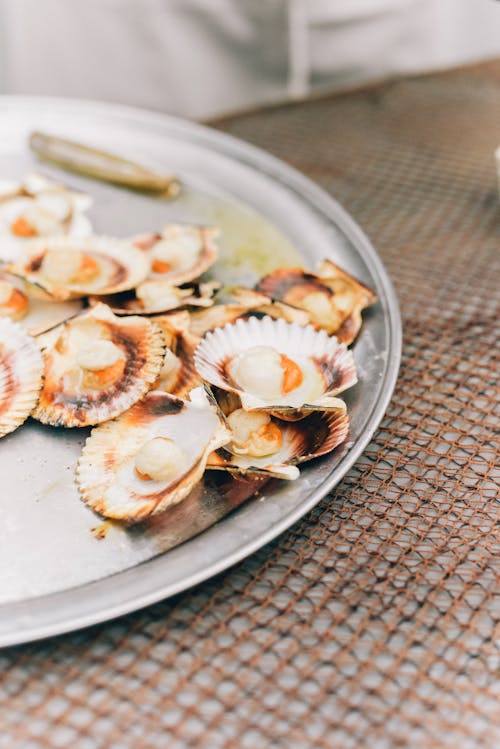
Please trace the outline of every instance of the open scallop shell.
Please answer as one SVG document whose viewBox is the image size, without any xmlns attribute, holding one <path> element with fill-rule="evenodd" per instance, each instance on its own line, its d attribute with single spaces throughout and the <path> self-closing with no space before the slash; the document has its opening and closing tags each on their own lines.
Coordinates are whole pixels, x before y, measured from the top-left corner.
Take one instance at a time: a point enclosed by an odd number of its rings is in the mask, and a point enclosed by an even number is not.
<svg viewBox="0 0 500 749">
<path fill-rule="evenodd" d="M 209 307 L 214 304 L 213 297 L 214 293 L 221 285 L 217 282 L 210 282 L 194 284 L 188 288 L 173 286 L 167 281 L 154 281 L 150 280 L 139 284 L 136 290 L 114 295 L 94 297 L 89 297 L 89 304 L 93 305 L 100 302 L 104 302 L 118 315 L 144 314 L 149 315 L 158 314 L 187 307 Z"/>
<path fill-rule="evenodd" d="M 164 315 L 153 318 L 154 322 L 159 326 L 163 334 L 165 343 L 167 347 L 163 364 L 156 387 L 180 398 L 188 397 L 189 392 L 201 384 L 201 379 L 196 370 L 194 363 L 194 352 L 200 340 L 189 332 L 190 316 L 186 310 L 169 315 Z"/>
<path fill-rule="evenodd" d="M 236 287 L 230 291 L 228 304 L 217 304 L 207 309 L 192 311 L 190 329 L 192 333 L 201 337 L 207 332 L 235 321 L 240 318 L 246 318 L 252 316 L 263 316 L 267 315 L 276 319 L 282 318 L 289 322 L 297 322 L 305 326 L 309 321 L 309 315 L 304 311 L 277 300 L 272 300 L 267 296 L 254 290 L 243 287 Z"/>
<path fill-rule="evenodd" d="M 7 266 L 7 270 L 40 287 L 58 301 L 77 298 L 89 295 L 103 295 L 114 294 L 134 288 L 143 281 L 149 270 L 149 262 L 142 252 L 127 241 L 104 237 L 93 236 L 86 239 L 72 239 L 65 237 L 55 237 L 33 240 L 26 245 L 25 253 L 22 259 Z M 62 282 L 53 280 L 44 273 L 43 261 L 49 250 L 63 251 L 68 253 L 79 252 L 86 258 L 92 259 L 97 265 L 96 274 L 87 280 Z"/>
<path fill-rule="evenodd" d="M 142 400 L 119 418 L 94 429 L 86 443 L 77 468 L 77 482 L 82 499 L 95 511 L 107 517 L 134 523 L 156 514 L 181 501 L 202 478 L 209 453 L 228 442 L 230 434 L 219 411 L 201 387 L 191 392 L 189 403 L 159 390 L 149 392 Z M 135 470 L 135 457 L 146 441 L 158 437 L 169 438 L 181 449 L 186 457 L 184 465 L 166 481 L 144 480 L 138 477 Z"/>
<path fill-rule="evenodd" d="M 42 376 L 43 366 L 42 355 L 36 343 L 18 324 L 6 319 L 0 319 L 0 437 L 13 431 L 24 422 L 31 413 L 37 402 L 42 382 Z"/>
<path fill-rule="evenodd" d="M 361 327 L 361 311 L 376 301 L 375 293 L 352 276 L 329 260 L 324 260 L 319 266 L 316 274 L 308 272 L 301 268 L 280 268 L 265 276 L 256 286 L 257 290 L 274 298 L 305 310 L 308 314 L 312 324 L 325 330 L 330 334 L 335 334 L 339 341 L 348 345 L 353 342 Z"/>
<path fill-rule="evenodd" d="M 234 323 L 207 333 L 195 352 L 195 365 L 201 377 L 214 386 L 238 394 L 244 410 L 266 410 L 282 418 L 292 420 L 302 418 L 310 412 L 320 410 L 345 410 L 345 404 L 335 396 L 355 384 L 357 380 L 353 354 L 335 338 L 329 338 L 324 330 L 319 331 L 310 326 L 303 327 L 296 323 L 291 323 L 266 317 L 261 319 L 238 320 Z M 267 346 L 286 356 L 300 367 L 303 377 L 302 384 L 287 394 L 271 399 L 249 392 L 239 385 L 231 374 L 231 368 L 237 356 L 258 346 Z"/>
<path fill-rule="evenodd" d="M 133 240 L 136 247 L 142 250 L 151 260 L 151 270 L 148 278 L 152 280 L 163 280 L 173 285 L 178 286 L 197 279 L 214 264 L 218 256 L 218 249 L 215 240 L 218 235 L 218 230 L 212 227 L 205 227 L 182 224 L 167 224 L 161 232 L 137 237 Z M 160 266 L 163 259 L 172 259 L 166 264 L 172 266 L 162 272 L 155 272 L 155 259 Z"/>
<path fill-rule="evenodd" d="M 55 426 L 80 427 L 97 424 L 118 416 L 135 403 L 151 388 L 158 376 L 163 362 L 164 350 L 163 338 L 160 329 L 147 319 L 138 317 L 118 318 L 104 305 L 99 305 L 39 336 L 37 340 L 43 351 L 45 378 L 38 405 L 32 415 L 41 422 Z M 122 374 L 109 385 L 99 389 L 84 386 L 82 370 L 78 366 L 76 359 L 79 349 L 97 339 L 111 341 L 122 351 L 125 363 Z"/>
<path fill-rule="evenodd" d="M 345 441 L 349 431 L 349 417 L 343 410 L 329 412 L 315 412 L 300 421 L 290 422 L 272 418 L 274 425 L 280 429 L 283 441 L 279 451 L 269 456 L 261 457 L 252 457 L 236 454 L 231 451 L 231 443 L 210 454 L 207 464 L 207 469 L 226 470 L 233 474 L 248 476 L 264 476 L 292 480 L 298 478 L 299 472 L 297 465 L 329 453 Z"/>
<path fill-rule="evenodd" d="M 20 256 L 27 241 L 35 236 L 46 236 L 63 235 L 82 238 L 91 235 L 91 223 L 84 213 L 92 203 L 90 196 L 75 191 L 37 174 L 30 174 L 21 182 L 0 180 L 0 260 L 11 261 Z"/>
<path fill-rule="evenodd" d="M 83 304 L 81 300 L 70 300 L 63 302 L 55 302 L 51 297 L 22 279 L 6 272 L 0 268 L 0 318 L 5 317 L 18 322 L 28 332 L 32 335 L 37 335 L 47 330 L 77 314 L 81 311 Z M 10 300 L 6 299 L 4 304 L 1 293 L 3 284 L 8 284 L 16 295 L 24 301 L 25 307 L 20 311 L 11 305 Z"/>
</svg>

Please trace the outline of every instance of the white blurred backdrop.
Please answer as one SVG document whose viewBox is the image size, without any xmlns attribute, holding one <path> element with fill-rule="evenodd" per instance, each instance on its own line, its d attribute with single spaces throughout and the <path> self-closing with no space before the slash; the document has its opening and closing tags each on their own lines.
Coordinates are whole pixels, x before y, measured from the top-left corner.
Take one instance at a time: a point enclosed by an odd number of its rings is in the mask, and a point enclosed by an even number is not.
<svg viewBox="0 0 500 749">
<path fill-rule="evenodd" d="M 500 55 L 500 3 L 493 0 L 0 0 L 0 93 L 37 94 L 83 97 L 135 105 L 196 118 L 203 118 L 260 104 L 300 97 L 322 89 L 340 89 L 387 76 L 435 69 Z"/>
</svg>

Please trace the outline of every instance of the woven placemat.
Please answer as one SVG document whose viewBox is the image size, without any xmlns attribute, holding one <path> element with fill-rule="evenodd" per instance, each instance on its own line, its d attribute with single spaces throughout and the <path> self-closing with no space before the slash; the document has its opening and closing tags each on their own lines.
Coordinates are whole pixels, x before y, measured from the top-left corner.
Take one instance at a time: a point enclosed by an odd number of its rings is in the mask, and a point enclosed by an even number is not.
<svg viewBox="0 0 500 749">
<path fill-rule="evenodd" d="M 365 453 L 337 490 L 296 526 L 243 563 L 194 590 L 113 623 L 0 653 L 0 749 L 58 747 L 135 749 L 234 748 L 433 749 L 488 749 L 500 746 L 499 669 L 499 537 L 494 433 L 498 367 L 500 213 L 492 154 L 500 139 L 500 62 L 448 73 L 386 84 L 370 90 L 248 114 L 217 123 L 218 127 L 271 151 L 309 175 L 341 201 L 373 239 L 396 285 L 404 323 L 404 347 L 400 379 L 385 419 Z"/>
</svg>

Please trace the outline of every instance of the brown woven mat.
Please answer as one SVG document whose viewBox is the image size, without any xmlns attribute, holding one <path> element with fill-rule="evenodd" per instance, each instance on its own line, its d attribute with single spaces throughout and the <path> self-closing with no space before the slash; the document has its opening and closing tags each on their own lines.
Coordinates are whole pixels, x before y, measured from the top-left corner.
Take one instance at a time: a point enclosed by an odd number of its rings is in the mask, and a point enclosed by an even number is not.
<svg viewBox="0 0 500 749">
<path fill-rule="evenodd" d="M 379 249 L 400 295 L 405 334 L 401 376 L 385 420 L 366 452 L 336 491 L 287 533 L 243 563 L 198 588 L 135 615 L 79 633 L 1 652 L 0 749 L 59 747 L 135 749 L 234 748 L 432 749 L 488 749 L 500 746 L 498 619 L 498 540 L 493 430 L 498 323 L 500 216 L 492 153 L 500 141 L 500 62 L 463 70 L 384 85 L 375 89 L 241 116 L 217 124 L 223 129 L 258 144 L 299 168 L 326 188 L 353 213 Z"/>
</svg>

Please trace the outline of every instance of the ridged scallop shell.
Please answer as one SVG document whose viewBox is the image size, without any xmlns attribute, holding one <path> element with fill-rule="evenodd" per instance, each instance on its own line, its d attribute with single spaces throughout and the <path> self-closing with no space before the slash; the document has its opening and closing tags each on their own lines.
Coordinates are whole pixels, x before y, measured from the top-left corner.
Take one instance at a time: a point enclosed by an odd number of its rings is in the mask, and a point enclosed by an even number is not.
<svg viewBox="0 0 500 749">
<path fill-rule="evenodd" d="M 35 342 L 18 324 L 6 319 L 0 319 L 0 437 L 12 432 L 26 420 L 37 403 L 42 382 L 43 361 L 41 352 Z"/>
<path fill-rule="evenodd" d="M 213 297 L 214 293 L 221 285 L 217 282 L 210 282 L 195 284 L 187 288 L 173 286 L 168 282 L 158 282 L 165 285 L 165 296 L 158 304 L 146 306 L 142 300 L 138 298 L 137 292 L 151 281 L 147 281 L 138 285 L 137 290 L 114 295 L 94 297 L 90 296 L 88 301 L 91 306 L 100 302 L 104 302 L 118 315 L 130 315 L 134 314 L 149 315 L 161 314 L 172 310 L 183 309 L 187 307 L 209 307 L 214 304 Z"/>
<path fill-rule="evenodd" d="M 252 457 L 234 454 L 230 449 L 230 444 L 219 449 L 210 455 L 207 464 L 207 469 L 226 470 L 231 473 L 247 476 L 264 476 L 292 480 L 298 478 L 299 472 L 297 465 L 324 455 L 332 451 L 346 440 L 349 432 L 349 417 L 343 410 L 329 412 L 315 412 L 300 421 L 290 422 L 272 418 L 275 425 L 279 427 L 283 440 L 280 450 L 273 455 L 262 457 Z"/>
<path fill-rule="evenodd" d="M 37 340 L 43 352 L 45 378 L 38 405 L 33 413 L 33 417 L 41 422 L 55 426 L 80 427 L 98 424 L 118 416 L 133 405 L 152 387 L 158 376 L 163 362 L 164 350 L 163 336 L 159 328 L 147 319 L 139 317 L 118 318 L 104 305 L 99 305 L 39 336 Z M 115 382 L 100 390 L 83 388 L 76 358 L 78 346 L 92 341 L 98 338 L 110 340 L 125 353 L 125 367 L 123 373 Z"/>
<path fill-rule="evenodd" d="M 184 401 L 159 390 L 151 391 L 138 403 L 119 418 L 93 430 L 85 445 L 77 469 L 77 483 L 82 499 L 95 511 L 107 517 L 132 523 L 136 523 L 160 512 L 184 499 L 203 476 L 208 455 L 214 450 L 228 442 L 230 435 L 223 418 L 213 403 L 208 398 L 203 388 L 199 388 L 192 392 L 190 401 Z M 137 452 L 146 441 L 155 437 L 165 437 L 173 440 L 184 450 L 188 460 L 183 472 L 170 481 L 143 481 L 135 475 L 134 460 Z"/>
<path fill-rule="evenodd" d="M 263 316 L 267 315 L 276 319 L 282 318 L 289 322 L 297 322 L 305 326 L 309 321 L 309 315 L 304 311 L 279 301 L 270 299 L 269 297 L 254 290 L 243 287 L 237 287 L 231 290 L 229 302 L 225 304 L 217 304 L 207 309 L 192 311 L 190 328 L 192 333 L 201 337 L 207 332 L 235 321 L 240 318 L 246 318 L 252 316 Z"/>
<path fill-rule="evenodd" d="M 196 370 L 194 363 L 194 352 L 200 340 L 189 332 L 190 315 L 186 310 L 169 315 L 164 315 L 152 318 L 162 331 L 167 348 L 163 365 L 159 377 L 156 388 L 167 392 L 179 398 L 184 398 L 188 397 L 189 392 L 201 384 L 201 379 Z"/>
<path fill-rule="evenodd" d="M 305 326 L 265 317 L 261 319 L 238 320 L 234 323 L 207 333 L 195 352 L 195 365 L 201 377 L 214 386 L 238 394 L 245 410 L 266 410 L 282 418 L 293 420 L 304 417 L 308 412 L 320 410 L 345 410 L 345 404 L 335 396 L 355 384 L 357 379 L 353 355 L 345 346 L 322 330 L 318 331 L 309 325 Z M 256 346 L 269 346 L 298 364 L 304 375 L 303 385 L 291 392 L 272 401 L 245 391 L 231 376 L 229 372 L 232 363 L 237 355 Z M 311 384 L 317 392 L 307 391 Z"/>
<path fill-rule="evenodd" d="M 161 232 L 144 235 L 134 238 L 134 244 L 152 259 L 156 248 L 162 241 L 167 240 L 173 242 L 178 242 L 181 247 L 183 242 L 198 241 L 199 247 L 193 263 L 187 267 L 173 268 L 165 273 L 157 273 L 152 268 L 148 278 L 155 280 L 164 280 L 173 285 L 179 286 L 197 279 L 213 265 L 217 259 L 219 252 L 215 240 L 218 235 L 218 230 L 212 227 L 206 227 L 183 224 L 167 224 Z"/>
<path fill-rule="evenodd" d="M 23 259 L 8 265 L 7 270 L 40 287 L 58 301 L 77 298 L 89 295 L 103 295 L 114 294 L 134 288 L 144 280 L 149 270 L 149 262 L 142 252 L 127 241 L 111 238 L 94 236 L 86 239 L 73 239 L 65 237 L 55 237 L 33 240 L 27 243 Z M 98 275 L 87 281 L 62 283 L 56 282 L 44 275 L 42 265 L 43 260 L 48 250 L 64 250 L 69 253 L 79 251 L 96 261 L 99 267 Z"/>
<path fill-rule="evenodd" d="M 274 298 L 303 309 L 309 314 L 310 322 L 317 327 L 324 329 L 330 334 L 335 334 L 339 341 L 348 345 L 353 342 L 361 327 L 362 322 L 361 315 L 362 310 L 376 301 L 375 293 L 352 276 L 329 260 L 324 260 L 318 267 L 317 273 L 310 273 L 301 268 L 284 268 L 278 269 L 264 277 L 256 286 L 257 290 Z M 311 294 L 324 296 L 325 302 L 315 310 L 308 298 Z M 325 303 L 328 309 L 324 310 Z"/>
<path fill-rule="evenodd" d="M 0 304 L 0 317 L 7 317 L 16 321 L 28 332 L 32 335 L 37 335 L 63 322 L 81 311 L 83 304 L 81 300 L 70 300 L 63 302 L 54 302 L 48 294 L 40 293 L 40 290 L 16 276 L 7 273 L 0 269 L 0 281 L 6 281 L 27 297 L 28 306 L 24 314 L 17 316 Z"/>
<path fill-rule="evenodd" d="M 12 227 L 20 218 L 26 215 L 28 219 L 35 217 L 36 227 L 28 223 L 25 228 L 37 232 L 37 236 L 62 235 L 82 238 L 91 235 L 91 223 L 84 213 L 92 203 L 92 199 L 86 194 L 74 191 L 39 174 L 29 174 L 20 182 L 1 180 L 0 185 L 0 259 L 11 262 L 21 255 L 28 239 L 13 232 Z"/>
</svg>

